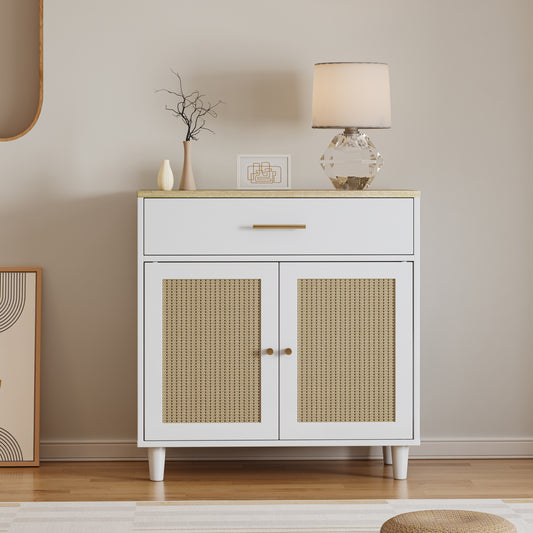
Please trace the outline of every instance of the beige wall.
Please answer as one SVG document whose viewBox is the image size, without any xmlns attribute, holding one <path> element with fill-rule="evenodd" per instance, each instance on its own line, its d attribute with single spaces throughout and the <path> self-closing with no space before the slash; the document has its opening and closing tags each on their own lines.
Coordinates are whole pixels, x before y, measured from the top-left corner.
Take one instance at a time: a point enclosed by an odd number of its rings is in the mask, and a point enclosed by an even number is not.
<svg viewBox="0 0 533 533">
<path fill-rule="evenodd" d="M 81 2 L 45 0 L 45 101 L 37 126 L 21 140 L 0 144 L 0 265 L 43 265 L 43 302 L 42 437 L 44 441 L 130 441 L 136 437 L 136 189 L 155 187 L 160 160 L 168 157 L 179 176 L 183 129 L 163 108 L 167 98 L 153 90 L 173 85 L 169 67 L 180 70 L 189 89 L 197 88 L 226 102 L 212 126 L 217 135 L 206 134 L 194 146 L 194 170 L 199 188 L 234 188 L 237 153 L 292 153 L 293 188 L 328 188 L 317 159 L 333 132 L 310 129 L 312 63 L 330 60 L 382 61 L 391 64 L 393 129 L 371 133 L 386 159 L 375 188 L 410 188 L 422 190 L 422 435 L 424 439 L 533 439 L 533 328 L 531 323 L 532 277 L 533 178 L 531 149 L 533 145 L 533 35 L 530 30 L 533 8 L 531 0 L 374 0 L 300 0 L 179 2 L 175 0 L 96 0 Z"/>
</svg>

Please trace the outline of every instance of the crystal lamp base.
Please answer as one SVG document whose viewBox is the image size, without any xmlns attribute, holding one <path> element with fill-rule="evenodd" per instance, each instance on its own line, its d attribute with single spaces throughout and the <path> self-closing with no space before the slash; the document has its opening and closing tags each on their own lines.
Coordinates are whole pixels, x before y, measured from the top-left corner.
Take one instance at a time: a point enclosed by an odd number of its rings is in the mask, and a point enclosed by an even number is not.
<svg viewBox="0 0 533 533">
<path fill-rule="evenodd" d="M 367 188 L 373 180 L 383 165 L 383 158 L 367 135 L 361 132 L 356 128 L 346 128 L 344 132 L 336 135 L 332 140 L 320 160 L 322 167 L 336 189 L 341 190 L 362 190 Z"/>
</svg>

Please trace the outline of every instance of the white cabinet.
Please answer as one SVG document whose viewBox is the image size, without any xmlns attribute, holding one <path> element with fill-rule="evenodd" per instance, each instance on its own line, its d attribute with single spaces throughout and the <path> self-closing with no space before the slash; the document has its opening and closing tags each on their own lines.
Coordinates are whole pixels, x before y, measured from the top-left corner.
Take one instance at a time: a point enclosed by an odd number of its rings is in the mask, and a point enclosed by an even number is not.
<svg viewBox="0 0 533 533">
<path fill-rule="evenodd" d="M 139 192 L 139 423 L 138 446 L 149 447 L 150 477 L 154 480 L 163 479 L 165 447 L 216 446 L 298 446 L 367 445 L 392 446 L 395 478 L 407 476 L 407 446 L 419 444 L 418 296 L 419 272 L 419 201 L 417 192 L 371 191 L 348 193 L 325 191 L 281 191 L 277 192 L 217 191 L 173 192 Z"/>
</svg>

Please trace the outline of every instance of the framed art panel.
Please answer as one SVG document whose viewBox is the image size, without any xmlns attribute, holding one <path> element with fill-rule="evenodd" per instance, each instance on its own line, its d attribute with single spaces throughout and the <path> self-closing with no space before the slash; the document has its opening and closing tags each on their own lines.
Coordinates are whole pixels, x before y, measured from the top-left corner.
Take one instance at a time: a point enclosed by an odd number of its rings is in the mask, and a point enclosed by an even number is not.
<svg viewBox="0 0 533 533">
<path fill-rule="evenodd" d="M 41 268 L 29 267 L 25 268 L 0 268 L 0 466 L 39 466 L 40 377 L 41 311 Z"/>
<path fill-rule="evenodd" d="M 290 189 L 290 155 L 237 155 L 237 187 L 240 189 L 256 189 L 260 190 L 283 189 Z"/>
</svg>

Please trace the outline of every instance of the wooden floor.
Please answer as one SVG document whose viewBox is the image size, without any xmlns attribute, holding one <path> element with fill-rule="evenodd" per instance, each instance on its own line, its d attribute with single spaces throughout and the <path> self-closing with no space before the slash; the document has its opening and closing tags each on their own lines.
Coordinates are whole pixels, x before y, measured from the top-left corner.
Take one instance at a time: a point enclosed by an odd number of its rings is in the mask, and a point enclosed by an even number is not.
<svg viewBox="0 0 533 533">
<path fill-rule="evenodd" d="M 392 467 L 383 465 L 382 461 L 305 461 L 167 462 L 165 482 L 149 482 L 146 462 L 107 462 L 43 463 L 40 468 L 0 468 L 0 502 L 20 501 L 183 500 L 260 500 L 281 499 L 285 500 L 320 499 L 324 500 L 349 499 L 442 498 L 533 498 L 533 459 L 489 460 L 410 460 L 408 481 L 396 481 L 392 479 Z"/>
</svg>

